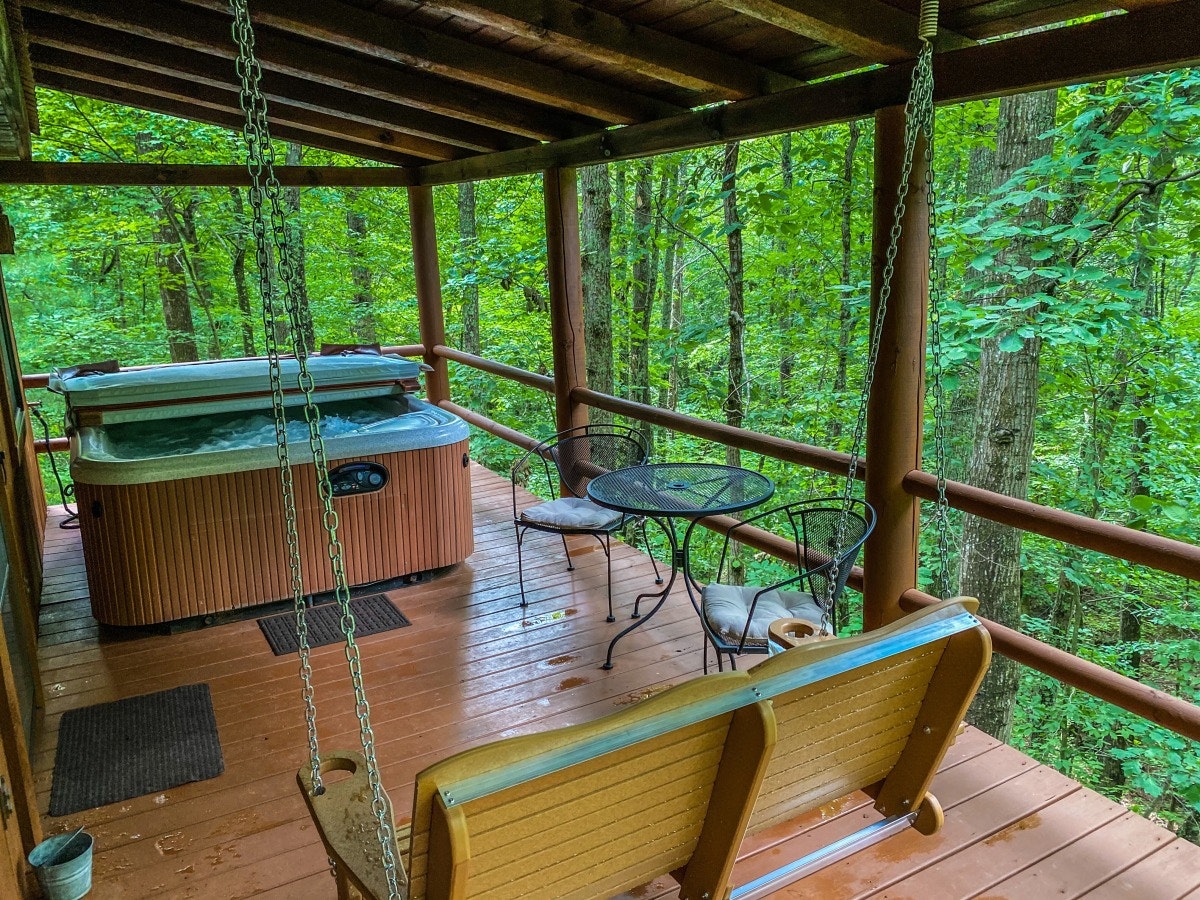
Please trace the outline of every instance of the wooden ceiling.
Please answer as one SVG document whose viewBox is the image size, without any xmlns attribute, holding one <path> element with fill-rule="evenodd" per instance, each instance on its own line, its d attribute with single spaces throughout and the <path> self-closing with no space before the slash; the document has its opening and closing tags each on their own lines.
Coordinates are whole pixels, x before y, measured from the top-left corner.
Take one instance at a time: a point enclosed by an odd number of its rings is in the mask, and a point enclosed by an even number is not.
<svg viewBox="0 0 1200 900">
<path fill-rule="evenodd" d="M 249 0 L 274 136 L 409 169 L 414 181 L 438 182 L 640 155 L 852 117 L 902 99 L 916 44 L 917 0 L 392 0 Z M 38 85 L 235 129 L 241 123 L 227 0 L 4 0 L 9 8 L 19 7 L 34 78 Z M 1200 61 L 1200 3 L 1195 0 L 942 0 L 937 47 L 948 68 L 939 67 L 939 96 L 952 99 Z M 1080 25 L 1075 19 L 1129 9 L 1130 13 Z"/>
</svg>

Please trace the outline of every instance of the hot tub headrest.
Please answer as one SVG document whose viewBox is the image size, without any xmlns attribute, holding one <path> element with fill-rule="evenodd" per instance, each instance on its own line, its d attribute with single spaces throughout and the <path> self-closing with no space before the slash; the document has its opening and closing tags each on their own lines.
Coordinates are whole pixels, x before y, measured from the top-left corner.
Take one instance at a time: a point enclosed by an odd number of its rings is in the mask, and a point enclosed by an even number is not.
<svg viewBox="0 0 1200 900">
<path fill-rule="evenodd" d="M 382 355 L 380 343 L 364 344 L 338 344 L 322 343 L 319 352 L 319 356 L 348 356 L 361 355 L 378 356 Z"/>
<path fill-rule="evenodd" d="M 83 363 L 73 366 L 55 369 L 53 373 L 55 377 L 61 380 L 78 377 L 83 377 L 95 375 L 112 374 L 119 372 L 121 368 L 118 360 L 113 359 L 96 362 Z"/>
</svg>

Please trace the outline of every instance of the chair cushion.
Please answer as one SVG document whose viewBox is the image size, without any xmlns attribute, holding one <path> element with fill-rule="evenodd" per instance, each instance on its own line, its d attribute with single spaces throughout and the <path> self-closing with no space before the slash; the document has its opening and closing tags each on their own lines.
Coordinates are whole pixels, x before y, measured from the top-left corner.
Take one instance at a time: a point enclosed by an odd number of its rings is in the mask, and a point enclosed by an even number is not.
<svg viewBox="0 0 1200 900">
<path fill-rule="evenodd" d="M 521 520 L 567 529 L 606 529 L 623 518 L 621 513 L 600 506 L 584 498 L 566 497 L 542 503 L 521 512 Z"/>
<path fill-rule="evenodd" d="M 737 586 L 712 583 L 703 587 L 702 598 L 704 614 L 712 631 L 732 645 L 740 641 L 755 594 L 763 588 L 752 586 Z M 746 647 L 766 647 L 769 623 L 779 618 L 801 618 L 816 622 L 821 621 L 822 609 L 808 592 L 771 590 L 759 599 L 746 639 Z"/>
</svg>

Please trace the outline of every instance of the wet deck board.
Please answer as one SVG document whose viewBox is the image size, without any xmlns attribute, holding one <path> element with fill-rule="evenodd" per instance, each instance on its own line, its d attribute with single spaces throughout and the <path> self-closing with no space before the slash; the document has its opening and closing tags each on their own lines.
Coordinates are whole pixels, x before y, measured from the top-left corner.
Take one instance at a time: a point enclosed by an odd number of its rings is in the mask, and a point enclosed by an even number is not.
<svg viewBox="0 0 1200 900">
<path fill-rule="evenodd" d="M 43 814 L 48 805 L 59 719 L 67 709 L 200 681 L 210 684 L 226 763 L 225 773 L 215 779 L 61 818 L 43 818 L 49 834 L 85 824 L 96 839 L 96 898 L 334 897 L 334 885 L 294 782 L 308 755 L 296 659 L 273 656 L 253 619 L 177 634 L 119 633 L 97 626 L 90 614 L 78 532 L 58 529 L 59 511 L 47 531 L 47 594 L 41 611 L 40 664 L 48 702 L 32 760 Z M 619 644 L 615 670 L 600 670 L 607 643 L 626 622 L 633 594 L 654 587 L 649 558 L 624 544 L 613 544 L 613 579 L 619 622 L 606 624 L 604 555 L 585 539 L 574 543 L 575 572 L 567 572 L 558 540 L 548 538 L 526 557 L 530 606 L 522 611 L 516 585 L 509 482 L 477 467 L 473 471 L 476 552 L 466 563 L 425 582 L 388 592 L 413 626 L 359 640 L 383 778 L 400 816 L 405 818 L 416 772 L 453 751 L 493 738 L 591 719 L 700 673 L 700 630 L 680 587 L 656 618 Z M 932 838 L 903 833 L 778 893 L 782 897 L 1029 897 L 1033 896 L 1178 897 L 1200 888 L 1200 850 L 980 733 L 969 729 L 952 749 L 933 787 L 946 809 L 946 827 Z M 874 815 L 865 797 L 854 796 L 749 840 L 735 875 L 740 882 L 857 828 Z M 312 651 L 321 747 L 356 747 L 359 739 L 342 648 L 334 645 Z M 676 896 L 665 878 L 636 892 L 639 898 Z"/>
</svg>

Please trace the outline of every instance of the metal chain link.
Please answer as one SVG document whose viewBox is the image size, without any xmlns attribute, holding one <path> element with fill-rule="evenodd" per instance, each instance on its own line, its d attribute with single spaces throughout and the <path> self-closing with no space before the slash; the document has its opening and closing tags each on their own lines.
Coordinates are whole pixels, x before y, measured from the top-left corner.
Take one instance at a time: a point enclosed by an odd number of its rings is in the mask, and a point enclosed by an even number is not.
<svg viewBox="0 0 1200 900">
<path fill-rule="evenodd" d="M 271 142 L 260 132 L 258 108 L 261 95 L 256 86 L 262 74 L 254 54 L 254 37 L 244 5 L 235 2 L 231 4 L 234 14 L 233 35 L 240 52 L 236 61 L 241 103 L 245 116 L 244 133 L 248 171 L 251 177 L 249 193 L 259 286 L 274 417 L 278 468 L 284 512 L 285 538 L 298 635 L 300 666 L 313 784 L 320 787 L 321 779 L 315 704 L 302 573 L 297 527 L 294 484 L 286 435 L 286 418 L 279 351 L 277 342 L 276 265 L 267 237 L 263 208 L 264 201 L 263 180 L 267 161 L 274 152 Z"/>
<path fill-rule="evenodd" d="M 261 69 L 254 55 L 254 35 L 246 0 L 229 0 L 234 19 L 233 34 L 239 50 L 237 69 L 241 84 L 240 98 L 246 121 L 245 130 L 248 163 L 252 184 L 250 195 L 259 268 L 277 440 L 283 490 L 293 588 L 310 745 L 314 793 L 323 792 L 316 738 L 315 716 L 302 588 L 293 486 L 287 448 L 286 419 L 276 332 L 278 317 L 274 299 L 280 286 L 299 374 L 296 382 L 304 397 L 304 414 L 323 512 L 329 560 L 346 643 L 345 654 L 354 692 L 361 737 L 389 896 L 397 900 L 401 896 L 395 846 L 380 776 L 355 630 L 341 543 L 337 533 L 339 522 L 328 472 L 328 460 L 320 430 L 321 415 L 313 399 L 314 379 L 306 362 L 310 350 L 295 290 L 296 272 L 286 226 L 282 190 L 274 171 L 275 154 L 271 143 L 266 99 L 261 90 Z M 264 214 L 264 198 L 270 209 L 271 238 L 278 255 L 278 267 L 267 241 Z"/>
<path fill-rule="evenodd" d="M 926 181 L 926 195 L 930 202 L 930 225 L 934 223 L 932 207 L 932 130 L 933 90 L 932 47 L 927 37 L 928 27 L 922 26 L 922 48 L 911 77 L 910 91 L 905 106 L 904 155 L 899 186 L 880 284 L 876 313 L 869 337 L 868 356 L 860 392 L 847 476 L 842 497 L 842 511 L 832 549 L 837 552 L 844 543 L 846 526 L 853 499 L 854 477 L 862 455 L 870 393 L 875 378 L 888 304 L 892 291 L 896 260 L 905 217 L 917 142 L 922 135 L 926 137 L 924 157 Z M 820 625 L 821 636 L 832 633 L 833 602 L 840 573 L 835 555 L 828 577 Z M 939 393 L 941 388 L 940 367 L 940 323 L 932 327 L 938 338 L 935 354 L 935 380 Z M 939 463 L 940 493 L 944 502 L 943 466 Z M 931 227 L 931 262 L 936 251 Z"/>
</svg>

